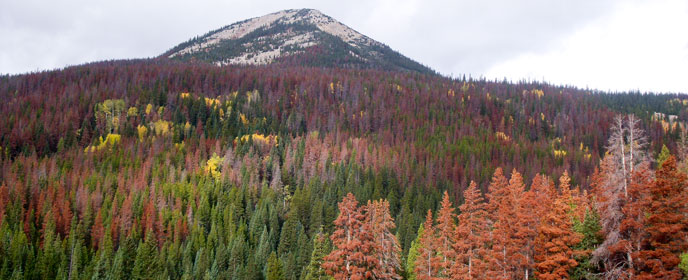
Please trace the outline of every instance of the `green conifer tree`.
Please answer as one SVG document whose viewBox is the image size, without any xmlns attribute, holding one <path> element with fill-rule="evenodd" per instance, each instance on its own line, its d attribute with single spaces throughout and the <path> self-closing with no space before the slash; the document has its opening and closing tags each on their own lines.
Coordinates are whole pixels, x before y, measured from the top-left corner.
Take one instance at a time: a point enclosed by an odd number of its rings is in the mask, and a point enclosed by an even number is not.
<svg viewBox="0 0 688 280">
<path fill-rule="evenodd" d="M 136 252 L 136 255 L 132 272 L 132 279 L 156 279 L 161 273 L 161 267 L 158 260 L 158 252 L 156 242 L 152 232 L 149 231 L 146 235 L 145 241 L 140 243 Z"/>
<path fill-rule="evenodd" d="M 329 238 L 326 234 L 322 234 L 322 230 L 313 238 L 313 248 L 309 264 L 305 269 L 305 280 L 311 280 L 332 279 L 324 272 L 326 271 L 322 268 L 323 258 L 331 252 L 331 247 L 329 243 Z"/>
<path fill-rule="evenodd" d="M 266 275 L 266 280 L 281 280 L 286 279 L 284 275 L 284 271 L 282 263 L 277 257 L 277 256 L 273 250 L 268 259 Z"/>
</svg>

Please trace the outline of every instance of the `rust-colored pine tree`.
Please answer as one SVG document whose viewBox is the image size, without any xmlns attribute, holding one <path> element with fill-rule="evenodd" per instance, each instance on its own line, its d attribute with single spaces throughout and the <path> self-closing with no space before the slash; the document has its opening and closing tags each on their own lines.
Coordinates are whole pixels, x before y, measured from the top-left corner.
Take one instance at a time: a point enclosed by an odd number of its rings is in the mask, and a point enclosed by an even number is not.
<svg viewBox="0 0 688 280">
<path fill-rule="evenodd" d="M 532 189 L 524 193 L 518 198 L 517 203 L 516 216 L 517 220 L 515 236 L 519 249 L 515 257 L 518 273 L 525 279 L 529 279 L 532 274 L 535 263 L 534 258 L 534 253 L 535 241 L 537 234 L 537 230 L 540 220 L 537 208 L 544 208 L 538 205 L 548 203 L 537 199 L 536 192 Z"/>
<path fill-rule="evenodd" d="M 391 215 L 389 209 L 389 201 L 380 199 L 379 201 L 368 201 L 366 208 L 366 222 L 370 227 L 372 231 L 375 244 L 375 256 L 379 264 L 379 269 L 374 272 L 375 278 L 380 279 L 402 279 L 398 272 L 400 268 L 400 246 L 395 235 L 391 232 L 395 227 L 394 219 Z"/>
<path fill-rule="evenodd" d="M 520 259 L 520 255 L 519 251 L 521 242 L 516 235 L 518 228 L 517 214 L 518 198 L 523 193 L 523 185 L 521 175 L 514 169 L 511 178 L 505 186 L 504 183 L 505 179 L 498 168 L 493 177 L 493 182 L 489 185 L 492 190 L 489 209 L 496 212 L 490 213 L 490 216 L 493 220 L 491 242 L 492 240 L 492 246 L 490 254 L 490 263 L 487 274 L 490 279 L 512 279 L 517 277 L 517 270 Z"/>
<path fill-rule="evenodd" d="M 464 203 L 460 207 L 459 223 L 457 225 L 455 233 L 455 238 L 456 242 L 453 247 L 456 253 L 456 260 L 451 270 L 451 279 L 484 279 L 487 266 L 487 262 L 486 258 L 489 229 L 486 222 L 487 218 L 486 204 L 475 182 L 471 182 L 469 186 L 464 192 Z"/>
<path fill-rule="evenodd" d="M 551 206 L 551 202 L 555 198 L 556 192 L 550 179 L 546 176 L 541 174 L 537 174 L 533 179 L 530 190 L 534 195 L 533 199 L 537 202 L 532 210 L 535 214 L 538 219 L 545 216 Z"/>
<path fill-rule="evenodd" d="M 65 188 L 58 188 L 56 194 L 52 209 L 54 216 L 55 214 L 56 229 L 59 234 L 64 237 L 67 237 L 70 232 L 70 230 L 72 215 L 69 198 L 65 195 Z"/>
<path fill-rule="evenodd" d="M 333 251 L 325 257 L 322 265 L 326 272 L 336 279 L 357 280 L 374 278 L 373 272 L 379 269 L 379 264 L 374 254 L 375 250 L 375 244 L 370 226 L 365 221 L 365 215 L 358 206 L 358 202 L 352 193 L 348 193 L 346 197 L 338 204 L 340 213 L 334 222 L 335 230 L 331 236 L 334 247 Z"/>
<path fill-rule="evenodd" d="M 568 270 L 578 265 L 573 256 L 573 251 L 572 247 L 579 242 L 581 237 L 577 233 L 573 231 L 573 224 L 571 218 L 570 191 L 564 189 L 568 187 L 569 178 L 566 173 L 560 178 L 560 188 L 563 192 L 553 202 L 551 208 L 541 220 L 536 241 L 535 252 L 536 269 L 535 273 L 538 279 L 548 280 L 549 279 L 568 279 Z"/>
<path fill-rule="evenodd" d="M 92 226 L 91 233 L 91 245 L 92 247 L 97 249 L 99 246 L 100 242 L 104 236 L 105 230 L 103 226 L 102 215 L 102 211 L 98 211 L 94 221 L 94 225 Z"/>
<path fill-rule="evenodd" d="M 487 197 L 488 199 L 487 210 L 490 224 L 494 224 L 497 218 L 497 211 L 499 208 L 501 201 L 506 194 L 505 193 L 508 186 L 508 179 L 504 176 L 502 168 L 497 168 L 494 173 L 489 186 L 488 187 Z"/>
<path fill-rule="evenodd" d="M 628 187 L 628 194 L 626 202 L 622 209 L 624 216 L 620 223 L 619 229 L 621 234 L 618 242 L 610 247 L 615 251 L 625 251 L 628 257 L 629 269 L 627 273 L 629 277 L 635 278 L 637 270 L 637 263 L 635 260 L 638 256 L 639 251 L 643 249 L 645 243 L 647 238 L 647 231 L 645 230 L 646 218 L 650 200 L 649 194 L 649 190 L 654 183 L 651 172 L 649 168 L 649 164 L 643 164 L 638 166 L 634 172 L 632 179 Z"/>
<path fill-rule="evenodd" d="M 521 174 L 514 169 L 511 177 L 509 181 L 509 186 L 512 203 L 514 208 L 513 212 L 515 215 L 509 220 L 513 227 L 513 231 L 509 240 L 512 251 L 513 252 L 509 258 L 509 263 L 514 269 L 515 277 L 528 279 L 532 273 L 534 262 L 533 258 L 534 252 L 534 243 L 537 232 L 537 218 L 533 210 L 536 206 L 535 196 L 532 191 L 525 192 L 525 186 Z"/>
<path fill-rule="evenodd" d="M 8 187 L 1 183 L 0 188 L 0 225 L 1 227 L 5 211 L 6 206 L 9 204 L 9 192 Z"/>
<path fill-rule="evenodd" d="M 670 156 L 656 173 L 656 180 L 649 190 L 649 201 L 645 228 L 647 232 L 646 249 L 638 252 L 635 263 L 637 279 L 681 279 L 682 275 L 678 268 L 680 254 L 688 250 L 688 219 L 686 215 L 688 208 L 686 201 L 688 201 L 688 180 L 685 174 L 677 170 L 676 157 Z"/>
<path fill-rule="evenodd" d="M 424 230 L 422 235 L 419 240 L 420 242 L 420 247 L 418 251 L 418 256 L 416 260 L 415 267 L 416 279 L 421 280 L 427 280 L 438 279 L 438 271 L 440 270 L 441 260 L 437 253 L 437 244 L 433 222 L 432 211 L 428 210 L 425 223 L 423 224 Z"/>
<path fill-rule="evenodd" d="M 450 270 L 454 262 L 455 257 L 455 253 L 452 246 L 455 242 L 454 236 L 455 234 L 455 213 L 447 191 L 445 191 L 443 197 L 437 217 L 437 235 L 436 239 L 437 245 L 437 252 L 441 259 L 440 262 L 440 269 L 439 273 L 440 277 L 448 278 L 450 274 Z"/>
</svg>

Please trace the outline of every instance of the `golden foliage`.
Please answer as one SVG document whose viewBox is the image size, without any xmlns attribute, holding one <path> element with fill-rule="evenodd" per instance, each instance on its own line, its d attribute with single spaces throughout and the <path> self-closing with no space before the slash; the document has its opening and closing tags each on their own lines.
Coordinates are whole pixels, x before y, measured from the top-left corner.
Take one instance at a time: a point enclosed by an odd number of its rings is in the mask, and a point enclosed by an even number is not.
<svg viewBox="0 0 688 280">
<path fill-rule="evenodd" d="M 138 115 L 138 108 L 136 107 L 130 107 L 128 110 L 127 115 L 130 117 L 134 117 Z"/>
<path fill-rule="evenodd" d="M 160 136 L 160 135 L 164 136 L 168 134 L 170 130 L 171 124 L 170 122 L 163 120 L 159 120 L 154 122 L 153 123 L 153 131 L 154 131 L 156 135 Z"/>
<path fill-rule="evenodd" d="M 206 174 L 210 174 L 211 176 L 217 180 L 221 178 L 221 172 L 218 170 L 221 166 L 222 162 L 222 158 L 221 158 L 215 154 L 213 154 L 213 156 L 209 159 L 208 160 L 204 169 L 206 173 Z"/>
<path fill-rule="evenodd" d="M 139 140 L 142 141 L 144 140 L 146 135 L 148 131 L 147 127 L 143 125 L 138 125 L 137 129 L 138 137 L 139 135 Z"/>
<path fill-rule="evenodd" d="M 104 149 L 107 147 L 111 147 L 116 145 L 120 143 L 121 141 L 121 135 L 117 134 L 108 134 L 105 139 L 105 141 L 102 137 L 99 137 L 99 143 L 95 145 L 93 145 L 86 147 L 84 151 L 86 152 L 90 152 L 99 151 Z"/>
<path fill-rule="evenodd" d="M 191 126 L 189 122 L 187 121 L 184 125 L 184 131 L 187 135 L 190 132 Z"/>
<path fill-rule="evenodd" d="M 505 132 L 497 131 L 499 132 L 495 132 L 497 133 L 495 134 L 497 138 L 502 140 L 505 141 L 509 141 L 511 140 L 509 136 L 504 133 Z"/>
<path fill-rule="evenodd" d="M 537 96 L 537 98 L 542 98 L 540 97 L 544 96 L 544 92 L 540 89 L 534 89 L 529 91 L 527 90 L 523 90 L 523 95 L 531 94 Z"/>
<path fill-rule="evenodd" d="M 145 112 L 147 116 L 148 115 L 151 113 L 151 112 L 153 108 L 153 105 L 151 104 L 147 104 Z"/>
<path fill-rule="evenodd" d="M 562 158 L 566 156 L 567 154 L 568 153 L 564 150 L 559 150 L 555 149 L 554 148 L 553 153 L 556 158 Z"/>
<path fill-rule="evenodd" d="M 540 89 L 533 89 L 535 90 L 531 90 L 531 93 L 535 95 L 539 98 L 541 98 L 544 94 L 544 92 Z"/>
<path fill-rule="evenodd" d="M 278 142 L 278 136 L 272 135 L 265 135 L 257 133 L 253 133 L 253 134 L 241 136 L 240 140 L 242 143 L 246 143 L 249 139 L 252 139 L 254 143 L 262 145 L 273 145 L 277 146 Z"/>
<path fill-rule="evenodd" d="M 205 103 L 207 107 L 215 107 L 220 105 L 220 100 L 216 98 L 212 98 L 204 97 Z"/>
<path fill-rule="evenodd" d="M 186 98 L 190 98 L 191 96 L 191 94 L 187 92 L 182 92 L 180 95 L 180 96 L 182 99 Z"/>
</svg>

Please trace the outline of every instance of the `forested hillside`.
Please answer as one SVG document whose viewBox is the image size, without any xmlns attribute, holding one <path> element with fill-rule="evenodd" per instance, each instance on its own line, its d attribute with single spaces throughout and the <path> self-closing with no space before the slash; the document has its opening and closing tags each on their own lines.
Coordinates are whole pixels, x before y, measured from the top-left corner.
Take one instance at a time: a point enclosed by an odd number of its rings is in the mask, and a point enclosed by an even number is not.
<svg viewBox="0 0 688 280">
<path fill-rule="evenodd" d="M 537 279 L 654 278 L 681 279 L 680 255 L 688 250 L 685 124 L 688 119 L 688 96 L 601 92 L 537 83 L 510 83 L 405 72 L 278 65 L 221 67 L 164 60 L 133 60 L 95 63 L 56 71 L 0 77 L 0 279 L 106 279 L 397 279 Z"/>
</svg>

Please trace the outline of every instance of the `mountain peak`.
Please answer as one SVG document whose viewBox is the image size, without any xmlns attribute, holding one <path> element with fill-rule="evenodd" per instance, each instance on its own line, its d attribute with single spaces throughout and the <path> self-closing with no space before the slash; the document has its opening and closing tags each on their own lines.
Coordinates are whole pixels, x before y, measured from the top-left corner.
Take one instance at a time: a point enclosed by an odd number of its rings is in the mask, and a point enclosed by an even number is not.
<svg viewBox="0 0 688 280">
<path fill-rule="evenodd" d="M 190 40 L 175 47 L 162 55 L 172 59 L 205 61 L 219 65 L 236 64 L 266 64 L 281 63 L 314 66 L 378 68 L 388 70 L 401 70 L 433 73 L 430 69 L 392 50 L 387 46 L 360 33 L 316 9 L 291 9 L 284 10 L 234 23 Z"/>
</svg>

